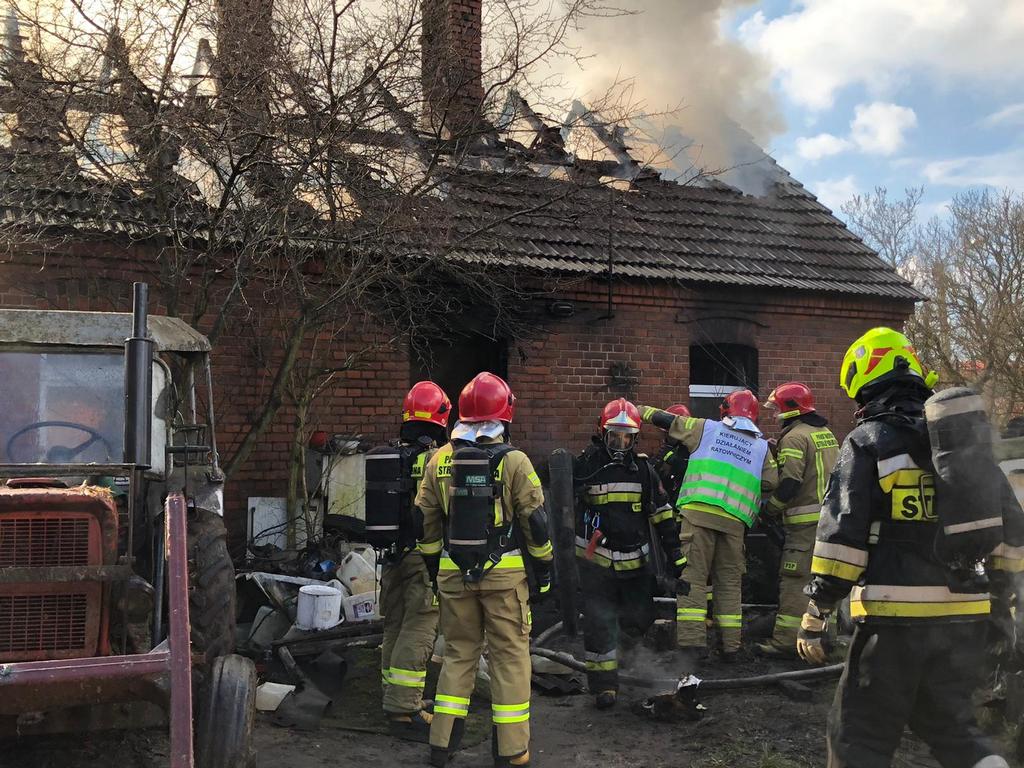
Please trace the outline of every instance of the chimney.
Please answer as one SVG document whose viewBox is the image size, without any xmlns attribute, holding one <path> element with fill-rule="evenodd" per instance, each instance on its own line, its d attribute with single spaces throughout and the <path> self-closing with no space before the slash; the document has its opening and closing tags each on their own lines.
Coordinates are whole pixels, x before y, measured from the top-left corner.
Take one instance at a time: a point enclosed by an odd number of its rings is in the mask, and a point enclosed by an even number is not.
<svg viewBox="0 0 1024 768">
<path fill-rule="evenodd" d="M 428 128 L 446 139 L 463 140 L 478 132 L 482 123 L 481 113 L 484 96 L 482 81 L 482 0 L 421 0 L 422 16 L 421 57 L 421 69 L 424 103 L 424 118 Z"/>
</svg>

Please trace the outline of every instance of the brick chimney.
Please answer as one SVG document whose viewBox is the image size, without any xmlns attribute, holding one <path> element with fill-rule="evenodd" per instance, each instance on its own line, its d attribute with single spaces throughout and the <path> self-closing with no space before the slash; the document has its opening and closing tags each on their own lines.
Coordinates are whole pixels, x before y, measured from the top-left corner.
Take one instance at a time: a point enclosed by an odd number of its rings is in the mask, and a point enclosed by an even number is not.
<svg viewBox="0 0 1024 768">
<path fill-rule="evenodd" d="M 422 16 L 421 57 L 421 71 L 424 101 L 424 119 L 429 129 L 439 133 L 444 138 L 459 140 L 469 138 L 479 130 L 482 123 L 481 112 L 484 96 L 482 81 L 482 0 L 421 0 Z"/>
</svg>

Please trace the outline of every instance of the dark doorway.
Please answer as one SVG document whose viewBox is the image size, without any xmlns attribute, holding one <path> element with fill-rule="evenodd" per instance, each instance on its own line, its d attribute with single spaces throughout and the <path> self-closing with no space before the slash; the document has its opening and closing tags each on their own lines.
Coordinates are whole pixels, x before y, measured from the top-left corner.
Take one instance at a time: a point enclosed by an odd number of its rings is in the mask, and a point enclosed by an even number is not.
<svg viewBox="0 0 1024 768">
<path fill-rule="evenodd" d="M 411 367 L 412 383 L 426 379 L 432 380 L 442 387 L 452 402 L 453 412 L 449 424 L 453 426 L 458 417 L 458 397 L 463 387 L 480 372 L 488 371 L 507 379 L 507 343 L 503 340 L 496 340 L 475 334 L 459 338 L 453 345 L 445 340 L 425 341 L 419 350 L 413 350 Z"/>
</svg>

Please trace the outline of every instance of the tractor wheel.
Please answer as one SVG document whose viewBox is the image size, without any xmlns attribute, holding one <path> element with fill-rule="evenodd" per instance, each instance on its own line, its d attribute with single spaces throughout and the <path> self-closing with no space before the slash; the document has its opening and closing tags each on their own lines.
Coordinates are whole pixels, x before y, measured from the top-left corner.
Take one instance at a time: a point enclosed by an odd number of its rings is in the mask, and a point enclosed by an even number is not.
<svg viewBox="0 0 1024 768">
<path fill-rule="evenodd" d="M 193 656 L 204 674 L 216 658 L 233 652 L 235 645 L 235 571 L 226 545 L 226 530 L 221 516 L 203 509 L 197 509 L 189 513 L 188 524 L 189 595 L 189 607 Z"/>
<path fill-rule="evenodd" d="M 257 684 L 256 670 L 253 661 L 235 654 L 229 654 L 215 659 L 210 667 L 203 694 L 197 701 L 198 709 L 195 719 L 195 746 L 196 768 L 250 768 L 256 763 L 251 741 L 255 712 L 255 696 Z"/>
</svg>

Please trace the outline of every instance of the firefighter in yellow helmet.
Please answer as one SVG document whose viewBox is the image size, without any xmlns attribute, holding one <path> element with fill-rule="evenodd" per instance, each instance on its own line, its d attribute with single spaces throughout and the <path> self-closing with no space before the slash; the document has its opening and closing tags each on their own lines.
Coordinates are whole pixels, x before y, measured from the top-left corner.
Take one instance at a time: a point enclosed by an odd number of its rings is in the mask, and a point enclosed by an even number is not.
<svg viewBox="0 0 1024 768">
<path fill-rule="evenodd" d="M 906 335 L 888 328 L 874 328 L 850 345 L 840 371 L 841 388 L 859 404 L 858 424 L 843 443 L 825 496 L 812 561 L 812 578 L 806 592 L 811 599 L 802 618 L 797 642 L 799 654 L 811 663 L 825 662 L 825 625 L 836 604 L 849 593 L 856 629 L 828 722 L 829 768 L 887 768 L 906 725 L 924 741 L 945 768 L 1008 768 L 981 733 L 975 722 L 970 698 L 980 671 L 989 596 L 975 569 L 957 570 L 935 555 L 940 528 L 935 511 L 935 475 L 924 405 L 937 378 L 925 372 Z"/>
<path fill-rule="evenodd" d="M 838 456 L 838 441 L 828 426 L 828 420 L 818 412 L 811 389 L 801 382 L 788 382 L 776 387 L 768 397 L 765 407 L 774 411 L 782 428 L 777 447 L 777 458 L 779 466 L 779 484 L 766 506 L 766 514 L 780 519 L 785 533 L 785 540 L 780 564 L 779 605 L 772 637 L 757 647 L 762 656 L 796 658 L 795 640 L 807 599 L 802 590 L 809 576 L 816 528 L 827 483 Z"/>
<path fill-rule="evenodd" d="M 459 746 L 470 704 L 470 697 L 486 636 L 491 679 L 492 749 L 496 766 L 529 766 L 531 671 L 529 644 L 531 617 L 525 558 L 531 560 L 537 599 L 549 591 L 552 547 L 548 536 L 541 483 L 527 455 L 506 442 L 516 400 L 505 380 L 485 371 L 464 387 L 459 399 L 459 422 L 453 430 L 451 442 L 437 451 L 425 469 L 416 502 L 423 514 L 423 534 L 418 547 L 438 584 L 441 601 L 441 631 L 446 640 L 445 656 L 438 683 L 430 735 L 430 764 L 443 767 Z"/>
</svg>

